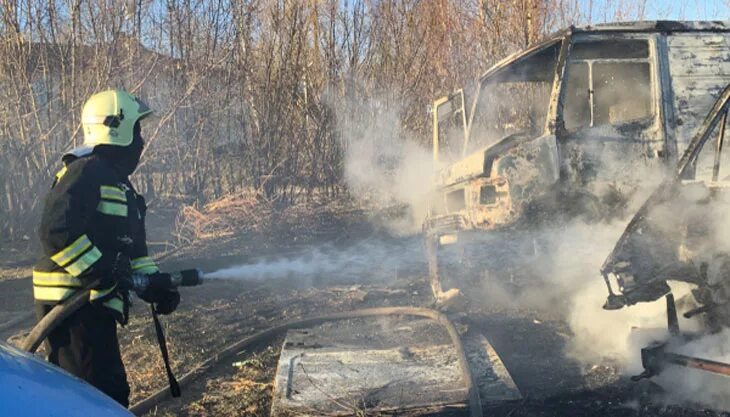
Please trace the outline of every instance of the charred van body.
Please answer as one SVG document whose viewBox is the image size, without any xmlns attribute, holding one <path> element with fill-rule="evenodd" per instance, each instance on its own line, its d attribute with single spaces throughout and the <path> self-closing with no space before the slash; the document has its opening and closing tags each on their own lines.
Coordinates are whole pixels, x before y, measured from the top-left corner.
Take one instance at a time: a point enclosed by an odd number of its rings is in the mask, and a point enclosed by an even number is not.
<svg viewBox="0 0 730 417">
<path fill-rule="evenodd" d="M 626 216 L 627 203 L 645 180 L 674 170 L 698 127 L 730 79 L 730 27 L 722 22 L 659 22 L 620 23 L 567 29 L 522 52 L 503 60 L 485 73 L 470 94 L 460 90 L 433 103 L 433 154 L 442 169 L 436 179 L 436 192 L 423 226 L 434 294 L 439 302 L 447 302 L 457 291 L 445 292 L 445 287 L 462 287 L 468 280 L 483 282 L 488 275 L 505 278 L 529 276 L 530 261 L 549 254 L 551 243 L 542 241 L 537 231 L 547 225 L 557 225 L 583 215 L 590 222 Z"/>
</svg>

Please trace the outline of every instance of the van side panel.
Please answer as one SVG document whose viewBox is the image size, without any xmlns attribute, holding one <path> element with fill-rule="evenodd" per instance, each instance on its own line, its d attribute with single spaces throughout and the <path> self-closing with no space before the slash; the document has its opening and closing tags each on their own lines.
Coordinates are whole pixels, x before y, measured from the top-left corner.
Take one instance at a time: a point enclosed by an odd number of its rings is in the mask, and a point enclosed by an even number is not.
<svg viewBox="0 0 730 417">
<path fill-rule="evenodd" d="M 674 125 L 678 156 L 682 154 L 699 126 L 726 85 L 730 83 L 730 33 L 724 32 L 685 33 L 672 33 L 667 36 L 668 56 L 673 94 L 673 105 L 675 118 Z"/>
</svg>

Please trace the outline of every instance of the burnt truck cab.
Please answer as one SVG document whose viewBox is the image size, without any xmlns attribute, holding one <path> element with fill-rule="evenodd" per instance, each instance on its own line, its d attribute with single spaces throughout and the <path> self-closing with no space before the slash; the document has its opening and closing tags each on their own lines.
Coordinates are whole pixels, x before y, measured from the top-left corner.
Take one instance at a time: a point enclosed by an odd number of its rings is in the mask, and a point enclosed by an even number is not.
<svg viewBox="0 0 730 417">
<path fill-rule="evenodd" d="M 529 49 L 504 59 L 482 75 L 470 95 L 461 90 L 433 102 L 433 159 L 441 168 L 435 179 L 435 193 L 423 224 L 434 295 L 442 299 L 441 277 L 448 268 L 440 267 L 439 253 L 445 250 L 460 254 L 461 262 L 470 257 L 476 241 L 484 241 L 485 232 L 502 235 L 497 244 L 477 250 L 476 257 L 494 257 L 509 245 L 511 254 L 499 258 L 520 259 L 535 246 L 528 232 L 544 223 L 577 216 L 602 219 L 623 215 L 626 202 L 649 174 L 673 169 L 701 120 L 730 79 L 730 26 L 724 22 L 681 22 L 659 21 L 599 25 L 563 30 Z"/>
</svg>

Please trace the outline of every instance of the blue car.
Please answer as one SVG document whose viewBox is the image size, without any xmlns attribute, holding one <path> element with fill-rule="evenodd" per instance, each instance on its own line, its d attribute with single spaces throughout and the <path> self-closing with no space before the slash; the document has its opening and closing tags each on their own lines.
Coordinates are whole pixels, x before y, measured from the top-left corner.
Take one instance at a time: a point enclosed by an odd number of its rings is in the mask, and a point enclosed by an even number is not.
<svg viewBox="0 0 730 417">
<path fill-rule="evenodd" d="M 32 355 L 7 345 L 0 343 L 0 416 L 47 417 L 53 416 L 76 417 L 98 416 L 119 417 L 134 416 L 130 412 L 112 399 L 82 380 Z"/>
</svg>

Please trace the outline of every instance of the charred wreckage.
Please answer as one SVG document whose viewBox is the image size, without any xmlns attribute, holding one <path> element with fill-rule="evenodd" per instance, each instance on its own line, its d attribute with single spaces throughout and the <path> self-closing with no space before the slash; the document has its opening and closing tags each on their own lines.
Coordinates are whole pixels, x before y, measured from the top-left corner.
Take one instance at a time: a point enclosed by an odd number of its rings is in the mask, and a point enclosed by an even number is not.
<svg viewBox="0 0 730 417">
<path fill-rule="evenodd" d="M 667 281 L 682 281 L 695 285 L 691 299 L 680 304 L 692 306 L 683 316 L 702 316 L 707 334 L 730 325 L 730 235 L 727 225 L 730 153 L 724 146 L 730 87 L 730 27 L 726 22 L 679 22 L 660 21 L 600 25 L 563 30 L 539 44 L 503 60 L 484 73 L 470 93 L 463 89 L 433 102 L 433 160 L 442 168 L 436 178 L 435 191 L 423 229 L 433 295 L 444 308 L 463 307 L 473 290 L 462 292 L 460 287 L 489 286 L 496 280 L 517 285 L 540 274 L 529 266 L 554 248 L 540 233 L 541 228 L 564 224 L 579 217 L 589 223 L 629 216 L 627 203 L 658 171 L 665 180 L 636 213 L 601 270 L 610 294 L 604 308 L 613 309 L 666 297 L 670 339 L 690 341 L 698 335 L 680 334 L 675 301 Z M 641 351 L 646 377 L 657 374 L 669 363 L 730 375 L 730 365 L 667 352 L 667 343 L 657 343 Z"/>
</svg>

